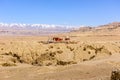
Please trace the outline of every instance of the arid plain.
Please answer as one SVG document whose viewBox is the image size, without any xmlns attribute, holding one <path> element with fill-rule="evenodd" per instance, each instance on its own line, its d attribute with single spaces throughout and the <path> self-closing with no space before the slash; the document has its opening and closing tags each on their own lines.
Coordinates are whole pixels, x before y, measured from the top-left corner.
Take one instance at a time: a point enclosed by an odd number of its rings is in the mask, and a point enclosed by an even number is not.
<svg viewBox="0 0 120 80">
<path fill-rule="evenodd" d="M 102 25 L 104 26 L 99 26 L 95 28 L 86 27 L 71 31 L 71 32 L 59 34 L 54 34 L 47 36 L 18 36 L 10 36 L 4 35 L 6 36 L 0 36 L 0 80 L 110 80 L 110 78 L 112 70 L 116 69 L 120 69 L 120 23 L 110 23 L 112 24 Z M 52 36 L 63 37 L 67 36 L 71 37 L 69 42 L 60 42 L 46 43 L 48 39 L 54 37 Z"/>
</svg>

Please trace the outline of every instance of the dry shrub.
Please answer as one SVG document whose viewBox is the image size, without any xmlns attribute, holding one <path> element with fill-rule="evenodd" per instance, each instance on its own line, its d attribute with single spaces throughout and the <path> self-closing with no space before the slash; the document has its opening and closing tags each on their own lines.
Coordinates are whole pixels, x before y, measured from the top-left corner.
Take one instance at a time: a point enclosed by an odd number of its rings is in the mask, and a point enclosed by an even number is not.
<svg viewBox="0 0 120 80">
<path fill-rule="evenodd" d="M 1 50 L 4 50 L 2 47 Z"/>
<path fill-rule="evenodd" d="M 78 64 L 76 62 L 72 61 L 61 61 L 57 60 L 57 65 L 67 65 L 74 64 Z"/>
<path fill-rule="evenodd" d="M 88 54 L 91 54 L 90 50 L 89 52 L 88 50 Z"/>
<path fill-rule="evenodd" d="M 53 45 L 51 45 L 50 44 L 49 49 L 53 48 Z"/>
<path fill-rule="evenodd" d="M 87 45 L 86 49 L 87 48 L 93 50 L 95 50 L 95 48 L 91 45 Z"/>
<path fill-rule="evenodd" d="M 57 47 L 57 49 L 60 49 L 60 47 Z"/>
<path fill-rule="evenodd" d="M 12 56 L 14 58 L 11 58 L 11 61 L 15 63 L 18 62 L 22 63 L 25 62 L 25 61 L 21 59 L 21 55 L 20 57 L 17 53 L 7 52 L 9 53 L 4 53 L 1 55 Z M 23 57 L 23 56 L 22 55 L 22 57 Z"/>
<path fill-rule="evenodd" d="M 16 64 L 12 63 L 6 63 L 8 62 L 0 64 L 4 67 L 14 66 L 18 66 Z"/>
<path fill-rule="evenodd" d="M 71 50 L 69 51 L 73 51 L 75 49 L 69 46 L 66 47 L 69 49 Z"/>
<path fill-rule="evenodd" d="M 120 70 L 113 70 L 111 74 L 111 80 L 120 80 Z"/>
<path fill-rule="evenodd" d="M 15 58 L 11 58 L 10 61 L 13 61 L 11 62 L 16 63 L 18 60 Z"/>
<path fill-rule="evenodd" d="M 97 48 L 95 48 L 95 52 L 97 55 L 97 53 L 102 51 L 103 48 L 104 50 L 104 46 Z"/>
<path fill-rule="evenodd" d="M 15 53 L 9 52 L 10 53 L 12 57 L 16 58 L 16 59 L 15 63 L 16 62 L 24 63 L 26 61 L 22 59 L 20 55 L 19 57 L 19 55 Z M 23 57 L 23 56 L 22 55 L 22 57 Z"/>
<path fill-rule="evenodd" d="M 107 53 L 110 55 L 112 55 L 112 53 L 110 52 Z"/>
<path fill-rule="evenodd" d="M 53 64 L 52 62 L 48 62 L 45 64 L 45 66 L 49 66 Z"/>
<path fill-rule="evenodd" d="M 70 41 L 67 43 L 72 44 L 77 44 L 79 42 L 74 41 Z"/>
<path fill-rule="evenodd" d="M 56 53 L 55 52 L 46 52 L 46 53 L 40 55 L 36 60 L 33 61 L 32 63 L 32 65 L 40 65 L 41 66 L 41 65 L 47 65 L 48 66 L 48 65 L 51 65 L 54 64 L 54 61 L 57 59 L 55 58 Z M 48 61 L 46 62 L 46 61 Z M 47 63 L 48 62 L 48 63 Z M 44 64 L 45 63 L 45 64 Z"/>
<path fill-rule="evenodd" d="M 99 53 L 105 53 L 109 55 L 113 55 L 112 54 L 109 50 L 106 49 L 104 45 L 102 46 L 97 47 L 90 45 L 84 45 L 87 46 L 83 48 L 83 51 L 86 51 L 86 49 L 94 50 L 96 55 Z M 91 54 L 90 50 L 89 52 L 88 50 L 88 54 Z"/>
<path fill-rule="evenodd" d="M 40 57 L 39 57 L 31 63 L 33 64 L 31 65 L 44 66 L 57 65 L 65 65 L 76 64 L 76 62 L 72 61 L 65 61 L 57 60 L 56 55 L 55 57 L 56 53 L 57 52 L 47 52 L 45 53 L 40 55 Z M 64 51 L 61 50 L 59 51 L 58 52 L 58 53 L 62 53 Z"/>
<path fill-rule="evenodd" d="M 95 55 L 94 55 L 90 57 L 89 60 L 91 60 L 95 58 Z"/>
<path fill-rule="evenodd" d="M 83 51 L 86 51 L 86 47 L 85 48 L 84 46 Z"/>
<path fill-rule="evenodd" d="M 50 42 L 44 41 L 38 41 L 38 43 L 47 44 Z"/>
<path fill-rule="evenodd" d="M 70 51 L 73 51 L 74 49 L 75 48 L 70 48 Z"/>
<path fill-rule="evenodd" d="M 88 61 L 88 59 L 83 59 L 83 61 Z"/>
<path fill-rule="evenodd" d="M 49 49 L 44 50 L 47 51 L 49 51 Z"/>
<path fill-rule="evenodd" d="M 13 55 L 12 53 L 12 56 L 17 58 L 19 61 L 20 57 L 19 55 L 14 53 Z"/>
<path fill-rule="evenodd" d="M 62 50 L 58 50 L 60 51 L 58 51 L 56 52 L 60 54 L 64 52 Z"/>
</svg>

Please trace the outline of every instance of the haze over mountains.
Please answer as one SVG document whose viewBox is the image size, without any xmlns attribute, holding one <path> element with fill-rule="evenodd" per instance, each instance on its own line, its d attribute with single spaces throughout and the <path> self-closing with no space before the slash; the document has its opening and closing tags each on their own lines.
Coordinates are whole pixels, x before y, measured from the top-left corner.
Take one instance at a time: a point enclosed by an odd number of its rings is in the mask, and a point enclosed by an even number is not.
<svg viewBox="0 0 120 80">
<path fill-rule="evenodd" d="M 23 24 L 11 23 L 13 24 L 0 23 L 0 35 L 44 35 L 57 33 L 72 32 L 88 33 L 97 33 L 95 34 L 99 33 L 98 34 L 102 33 L 111 34 L 115 33 L 116 34 L 120 34 L 120 22 L 112 22 L 114 23 L 104 24 L 106 25 L 101 25 L 96 27 L 86 26 L 82 27 L 80 26 L 81 27 L 75 26 L 60 25 L 56 25 L 40 24 Z"/>
<path fill-rule="evenodd" d="M 0 34 L 5 35 L 43 35 L 57 33 L 67 32 L 71 30 L 73 26 L 59 25 L 55 25 L 41 24 L 20 24 L 14 23 L 8 24 L 4 23 L 0 23 Z"/>
<path fill-rule="evenodd" d="M 30 29 L 39 29 L 52 28 L 52 29 L 55 28 L 63 28 L 67 29 L 72 27 L 73 26 L 61 25 L 56 25 L 42 24 L 28 24 L 14 23 L 9 24 L 5 23 L 0 23 L 0 27 L 14 28 L 16 28 L 17 30 L 17 28 Z"/>
</svg>

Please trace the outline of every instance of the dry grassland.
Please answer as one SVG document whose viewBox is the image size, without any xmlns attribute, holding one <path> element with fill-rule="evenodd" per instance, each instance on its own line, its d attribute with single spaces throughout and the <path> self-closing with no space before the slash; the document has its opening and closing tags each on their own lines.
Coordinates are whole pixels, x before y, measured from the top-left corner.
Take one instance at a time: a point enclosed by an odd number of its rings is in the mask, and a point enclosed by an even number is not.
<svg viewBox="0 0 120 80">
<path fill-rule="evenodd" d="M 120 56 L 120 36 L 118 35 L 114 36 L 108 35 L 75 35 L 75 33 L 71 33 L 73 34 L 62 34 L 65 35 L 69 35 L 71 39 L 71 43 L 55 43 L 45 44 L 40 42 L 43 41 L 47 41 L 48 37 L 46 36 L 1 36 L 0 39 L 0 80 L 27 80 L 25 79 L 34 80 L 109 80 L 110 74 L 112 69 L 120 66 L 120 60 L 118 56 Z"/>
</svg>

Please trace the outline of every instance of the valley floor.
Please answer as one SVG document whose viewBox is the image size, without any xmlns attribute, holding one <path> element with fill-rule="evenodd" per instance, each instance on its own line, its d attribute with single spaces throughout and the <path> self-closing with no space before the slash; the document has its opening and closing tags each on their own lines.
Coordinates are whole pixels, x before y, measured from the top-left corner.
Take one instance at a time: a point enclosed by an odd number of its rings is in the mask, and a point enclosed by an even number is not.
<svg viewBox="0 0 120 80">
<path fill-rule="evenodd" d="M 73 36 L 71 37 L 71 41 L 76 41 L 79 43 L 66 44 L 62 43 L 58 43 L 44 44 L 39 42 L 42 41 L 47 41 L 48 37 L 42 37 L 36 36 L 30 37 L 32 36 L 27 37 L 23 36 L 19 37 L 3 36 L 0 37 L 0 80 L 110 80 L 110 78 L 112 70 L 116 69 L 120 69 L 120 37 L 119 35 L 117 36 Z M 57 63 L 61 61 L 63 63 Z"/>
</svg>

